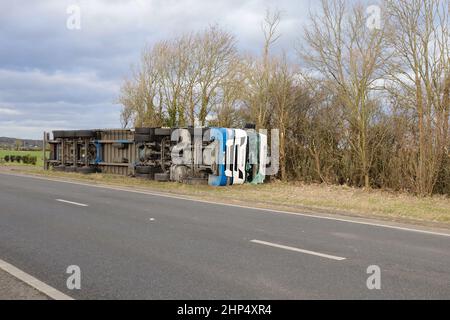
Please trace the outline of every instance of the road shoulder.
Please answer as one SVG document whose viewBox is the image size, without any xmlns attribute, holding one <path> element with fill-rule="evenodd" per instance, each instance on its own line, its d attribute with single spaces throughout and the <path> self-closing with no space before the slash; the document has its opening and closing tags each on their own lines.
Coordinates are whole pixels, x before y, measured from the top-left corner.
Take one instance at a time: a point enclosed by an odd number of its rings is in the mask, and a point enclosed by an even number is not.
<svg viewBox="0 0 450 320">
<path fill-rule="evenodd" d="M 34 288 L 11 275 L 5 271 L 0 269 L 0 300 L 49 300 L 50 298 L 44 294 Z"/>
</svg>

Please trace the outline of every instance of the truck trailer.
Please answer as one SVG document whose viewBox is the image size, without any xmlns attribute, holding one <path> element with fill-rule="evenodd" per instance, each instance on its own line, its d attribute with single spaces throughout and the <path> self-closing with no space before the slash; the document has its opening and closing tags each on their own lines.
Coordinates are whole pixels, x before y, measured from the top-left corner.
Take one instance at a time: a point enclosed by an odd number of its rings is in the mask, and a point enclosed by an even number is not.
<svg viewBox="0 0 450 320">
<path fill-rule="evenodd" d="M 168 128 L 162 127 L 151 127 L 128 129 L 59 130 L 53 132 L 53 139 L 49 140 L 50 150 L 50 158 L 46 160 L 47 168 L 57 171 L 88 173 L 99 172 L 132 176 L 143 179 L 148 179 L 160 181 L 174 181 L 191 184 L 208 184 L 212 186 L 222 186 L 249 183 L 258 184 L 264 182 L 266 174 L 267 156 L 267 135 L 257 132 L 251 125 L 243 129 L 212 127 L 195 128 L 191 127 Z"/>
</svg>

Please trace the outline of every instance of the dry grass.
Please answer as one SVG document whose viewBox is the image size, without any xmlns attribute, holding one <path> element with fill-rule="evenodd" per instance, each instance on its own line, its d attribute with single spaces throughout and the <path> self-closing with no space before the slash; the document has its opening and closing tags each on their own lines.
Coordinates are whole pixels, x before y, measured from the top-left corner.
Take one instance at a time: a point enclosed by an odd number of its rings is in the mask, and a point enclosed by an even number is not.
<svg viewBox="0 0 450 320">
<path fill-rule="evenodd" d="M 83 175 L 75 173 L 65 173 L 33 169 L 15 168 L 10 170 L 51 177 L 87 181 L 96 184 L 130 187 L 136 189 L 159 191 L 209 200 L 291 211 L 299 211 L 303 212 L 337 214 L 402 222 L 450 228 L 450 199 L 445 196 L 438 196 L 423 198 L 407 194 L 373 190 L 368 191 L 360 189 L 341 186 L 317 185 L 306 185 L 298 183 L 288 183 L 276 182 L 259 185 L 245 185 L 225 187 L 194 186 L 171 182 L 164 183 L 114 175 L 101 174 Z"/>
</svg>

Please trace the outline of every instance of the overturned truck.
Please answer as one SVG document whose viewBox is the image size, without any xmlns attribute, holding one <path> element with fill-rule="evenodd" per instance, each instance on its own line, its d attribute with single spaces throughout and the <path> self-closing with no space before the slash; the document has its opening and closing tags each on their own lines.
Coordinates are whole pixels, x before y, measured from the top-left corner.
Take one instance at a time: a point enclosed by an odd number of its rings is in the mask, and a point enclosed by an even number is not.
<svg viewBox="0 0 450 320">
<path fill-rule="evenodd" d="M 47 167 L 59 171 L 87 173 L 99 172 L 132 176 L 160 181 L 174 181 L 192 184 L 208 184 L 214 186 L 220 186 L 240 184 L 247 182 L 256 184 L 264 182 L 266 173 L 267 151 L 267 135 L 257 132 L 253 127 L 249 126 L 244 129 L 220 128 L 213 127 L 209 128 L 146 128 L 124 129 L 90 130 L 77 130 L 53 131 L 53 139 L 47 142 L 51 145 L 50 157 L 46 161 Z"/>
</svg>

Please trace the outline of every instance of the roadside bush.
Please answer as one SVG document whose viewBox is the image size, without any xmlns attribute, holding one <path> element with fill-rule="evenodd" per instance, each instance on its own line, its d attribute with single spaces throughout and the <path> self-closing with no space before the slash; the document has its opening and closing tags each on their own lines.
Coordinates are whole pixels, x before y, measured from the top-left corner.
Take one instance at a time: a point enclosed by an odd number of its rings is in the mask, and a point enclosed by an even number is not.
<svg viewBox="0 0 450 320">
<path fill-rule="evenodd" d="M 36 165 L 38 160 L 38 158 L 37 156 L 33 156 L 29 154 L 25 155 L 6 155 L 2 158 L 0 160 L 3 162 L 8 162 L 12 163 L 16 162 L 17 163 L 21 163 L 31 165 Z"/>
<path fill-rule="evenodd" d="M 31 158 L 33 158 L 29 155 L 24 155 L 23 157 L 22 155 L 22 160 L 23 164 L 30 164 L 31 162 Z"/>
</svg>

